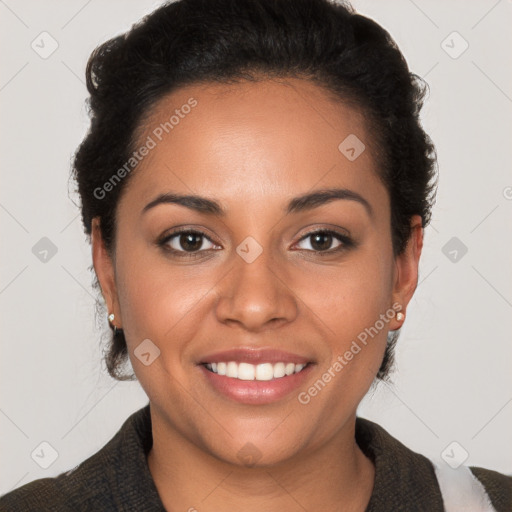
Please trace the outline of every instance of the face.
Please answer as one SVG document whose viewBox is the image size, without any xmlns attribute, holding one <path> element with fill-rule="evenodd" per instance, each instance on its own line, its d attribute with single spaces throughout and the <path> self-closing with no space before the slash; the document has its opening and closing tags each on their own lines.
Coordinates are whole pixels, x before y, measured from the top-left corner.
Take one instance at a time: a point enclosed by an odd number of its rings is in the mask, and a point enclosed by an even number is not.
<svg viewBox="0 0 512 512">
<path fill-rule="evenodd" d="M 392 255 L 389 194 L 378 177 L 378 164 L 364 116 L 358 110 L 333 99 L 319 86 L 300 79 L 251 83 L 194 85 L 177 90 L 156 105 L 140 136 L 141 145 L 152 146 L 131 177 L 118 204 L 115 261 L 110 260 L 102 244 L 95 220 L 93 251 L 95 268 L 110 311 L 115 312 L 115 324 L 124 330 L 134 371 L 151 402 L 155 419 L 176 437 L 223 461 L 239 464 L 248 457 L 259 464 L 273 464 L 314 451 L 347 429 L 382 362 L 388 331 L 402 325 L 393 317 L 397 309 L 405 310 L 416 284 L 421 235 L 418 217 L 407 250 L 399 258 Z M 200 196 L 188 201 L 180 196 Z"/>
</svg>

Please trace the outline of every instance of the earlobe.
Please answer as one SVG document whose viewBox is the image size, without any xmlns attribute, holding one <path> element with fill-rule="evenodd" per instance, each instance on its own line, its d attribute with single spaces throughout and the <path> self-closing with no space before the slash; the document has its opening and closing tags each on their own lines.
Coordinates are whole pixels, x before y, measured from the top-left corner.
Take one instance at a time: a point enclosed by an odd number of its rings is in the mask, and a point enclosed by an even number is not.
<svg viewBox="0 0 512 512">
<path fill-rule="evenodd" d="M 120 315 L 117 296 L 113 263 L 111 258 L 106 248 L 102 237 L 100 225 L 100 217 L 96 217 L 92 220 L 91 239 L 93 264 L 96 275 L 98 279 L 107 309 L 107 313 L 115 315 L 117 328 L 119 323 Z"/>
</svg>

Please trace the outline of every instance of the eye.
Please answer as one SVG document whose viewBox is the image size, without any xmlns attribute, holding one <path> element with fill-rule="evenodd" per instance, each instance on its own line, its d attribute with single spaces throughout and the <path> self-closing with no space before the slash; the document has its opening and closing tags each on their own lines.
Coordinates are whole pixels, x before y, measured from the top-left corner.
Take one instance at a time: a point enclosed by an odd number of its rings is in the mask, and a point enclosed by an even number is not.
<svg viewBox="0 0 512 512">
<path fill-rule="evenodd" d="M 206 234 L 198 230 L 182 229 L 166 235 L 157 244 L 168 252 L 178 257 L 198 257 L 203 252 L 220 249 L 220 247 L 212 242 Z M 299 249 L 317 253 L 322 255 L 335 253 L 350 249 L 356 245 L 347 235 L 331 230 L 321 229 L 305 234 L 298 243 Z"/>
<path fill-rule="evenodd" d="M 202 232 L 194 230 L 180 230 L 165 236 L 158 244 L 166 250 L 171 252 L 179 256 L 192 256 L 196 253 L 202 251 L 210 250 L 218 247 Z"/>
<path fill-rule="evenodd" d="M 325 253 L 332 253 L 347 249 L 354 245 L 352 240 L 346 235 L 331 230 L 321 229 L 309 233 L 302 237 L 299 243 L 306 242 L 306 247 L 302 247 L 303 250 Z M 332 246 L 333 242 L 337 244 L 333 249 Z"/>
</svg>

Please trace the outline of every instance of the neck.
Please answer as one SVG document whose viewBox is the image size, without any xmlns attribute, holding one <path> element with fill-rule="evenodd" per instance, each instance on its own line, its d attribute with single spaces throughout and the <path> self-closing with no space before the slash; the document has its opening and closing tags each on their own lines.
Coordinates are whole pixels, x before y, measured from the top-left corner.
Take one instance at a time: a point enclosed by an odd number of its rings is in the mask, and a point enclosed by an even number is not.
<svg viewBox="0 0 512 512">
<path fill-rule="evenodd" d="M 148 465 L 163 505 L 168 510 L 177 510 L 206 512 L 211 511 L 220 512 L 236 510 L 276 512 L 284 510 L 291 511 L 339 510 L 348 511 L 364 511 L 372 493 L 374 479 L 374 465 L 362 452 L 355 441 L 355 416 L 324 444 L 304 454 L 275 465 L 263 467 L 248 467 L 231 464 L 216 458 L 198 447 L 155 416 L 152 410 L 153 445 L 148 455 Z"/>
</svg>

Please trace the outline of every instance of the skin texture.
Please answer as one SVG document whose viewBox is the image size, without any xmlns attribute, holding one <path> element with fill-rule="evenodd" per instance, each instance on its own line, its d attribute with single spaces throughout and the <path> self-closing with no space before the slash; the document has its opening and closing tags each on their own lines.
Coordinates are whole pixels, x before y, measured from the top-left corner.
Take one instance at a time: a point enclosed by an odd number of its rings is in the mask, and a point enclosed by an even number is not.
<svg viewBox="0 0 512 512">
<path fill-rule="evenodd" d="M 163 503 L 170 510 L 226 511 L 365 510 L 374 483 L 374 468 L 354 440 L 356 409 L 375 378 L 384 353 L 388 331 L 403 325 L 395 317 L 306 405 L 297 400 L 298 391 L 307 391 L 359 335 L 397 302 L 404 313 L 416 287 L 423 236 L 420 216 L 412 217 L 412 235 L 404 253 L 395 258 L 392 251 L 389 195 L 377 175 L 372 142 L 363 114 L 333 98 L 322 88 L 306 80 L 291 79 L 231 84 L 196 84 L 175 91 L 156 105 L 144 125 L 141 141 L 193 96 L 198 104 L 165 136 L 135 170 L 118 206 L 115 258 L 111 260 L 101 240 L 98 219 L 94 219 L 92 243 L 94 265 L 109 312 L 115 312 L 115 325 L 124 330 L 134 371 L 151 402 L 154 444 L 147 461 Z M 265 405 L 240 404 L 217 393 L 206 381 L 197 363 L 205 354 L 235 347 L 273 347 L 306 356 L 315 364 L 305 384 L 281 400 Z M 294 197 L 317 190 L 337 187 L 349 189 L 363 196 L 371 206 L 372 214 L 354 200 L 333 200 L 308 211 L 285 215 L 284 206 Z M 143 207 L 162 192 L 200 195 L 218 201 L 226 211 L 225 217 L 202 214 L 176 204 L 159 205 L 141 214 Z M 195 257 L 176 257 L 157 246 L 157 239 L 179 225 L 201 230 L 211 239 L 199 239 Z M 343 244 L 334 238 L 320 246 L 304 234 L 313 229 L 331 229 L 349 235 L 357 245 L 332 252 Z M 337 147 L 350 134 L 355 134 L 367 147 L 355 161 L 349 161 Z M 256 260 L 248 264 L 235 250 L 248 235 L 255 239 L 264 250 Z M 132 353 L 148 337 L 160 350 L 160 356 L 146 367 Z M 247 468 L 236 455 L 249 441 L 257 448 L 260 457 L 256 464 Z M 187 254 L 178 236 L 166 244 Z"/>
</svg>

